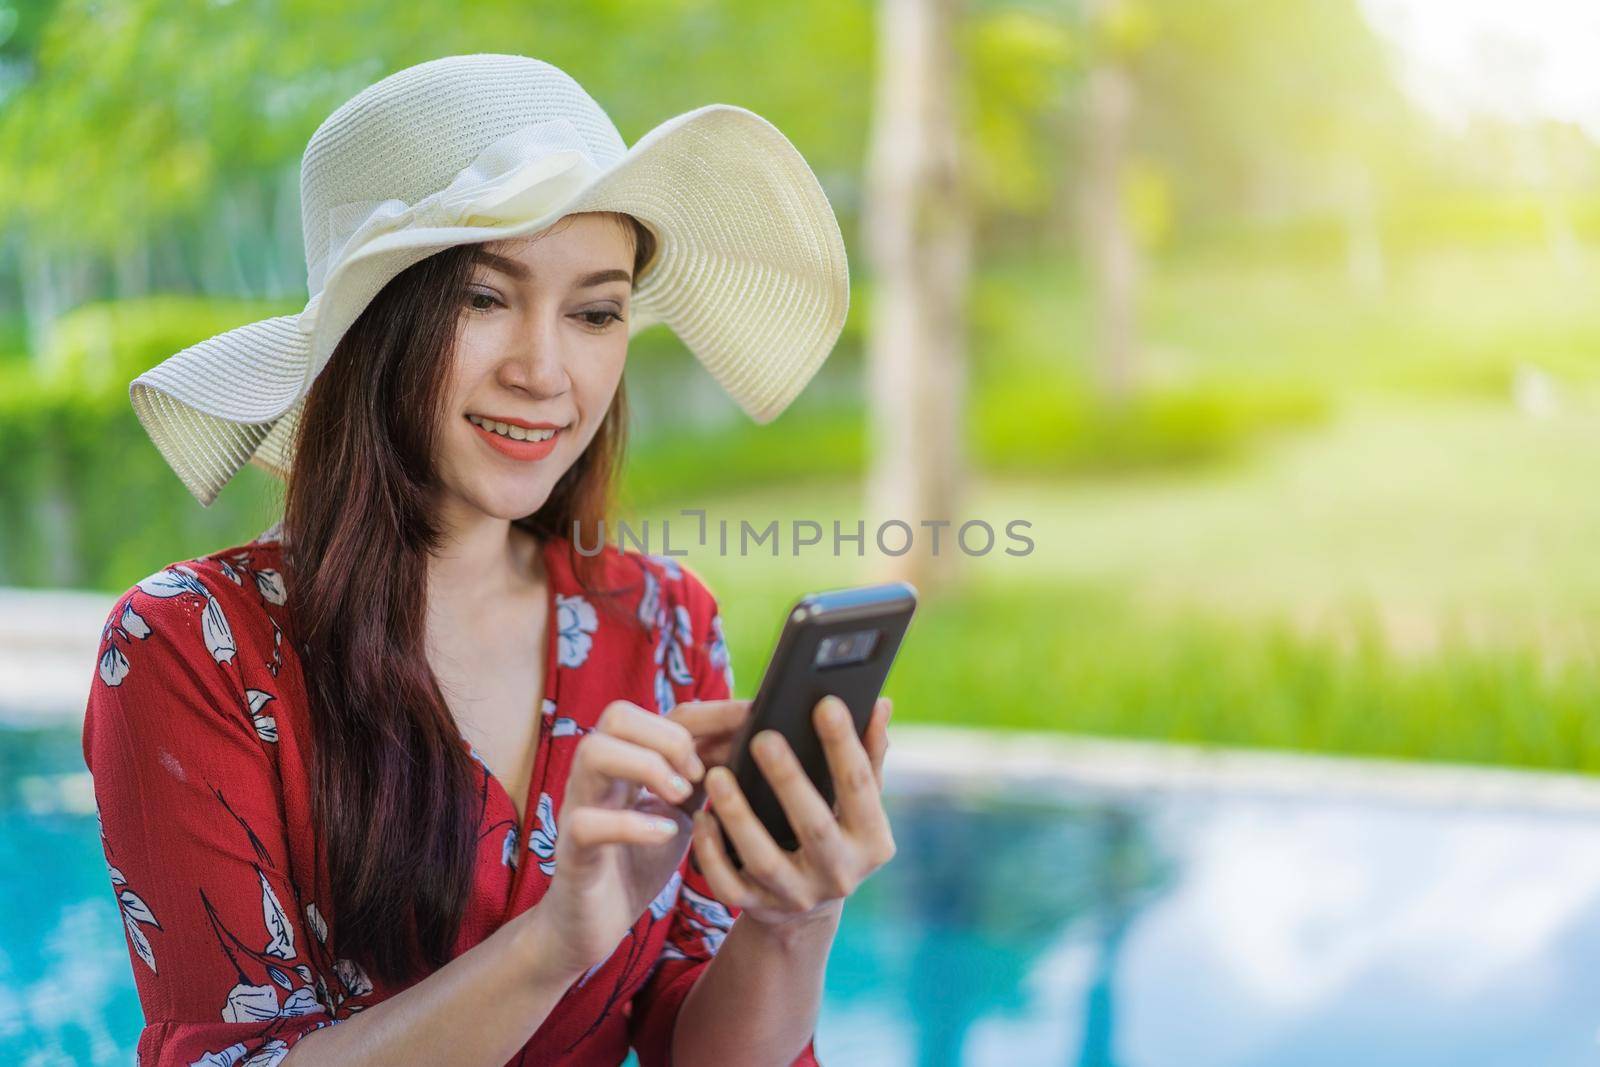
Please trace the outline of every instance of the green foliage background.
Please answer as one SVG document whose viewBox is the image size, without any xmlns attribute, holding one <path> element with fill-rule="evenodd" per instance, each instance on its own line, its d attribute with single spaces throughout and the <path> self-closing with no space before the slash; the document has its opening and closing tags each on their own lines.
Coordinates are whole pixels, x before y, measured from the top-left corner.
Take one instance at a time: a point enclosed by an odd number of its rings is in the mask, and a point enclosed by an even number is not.
<svg viewBox="0 0 1600 1067">
<path fill-rule="evenodd" d="M 1034 517 L 1038 554 L 1006 571 L 976 560 L 968 587 L 927 603 L 891 685 L 902 718 L 1591 769 L 1600 756 L 1584 710 L 1596 693 L 1595 437 L 1600 152 L 1582 130 L 1549 121 L 1442 127 L 1405 96 L 1393 55 L 1350 0 L 1124 0 L 1093 20 L 1079 4 L 973 1 L 960 16 L 956 82 L 976 228 L 966 440 L 977 477 L 973 515 Z M 0 520 L 0 584 L 121 590 L 163 564 L 245 540 L 275 520 L 277 484 L 251 467 L 209 509 L 198 508 L 146 439 L 127 402 L 128 379 L 191 342 L 304 303 L 296 170 L 306 139 L 334 106 L 390 70 L 450 52 L 509 51 L 540 56 L 568 70 L 603 103 L 630 143 L 666 117 L 714 100 L 768 116 L 810 160 L 837 210 L 853 258 L 852 312 L 839 348 L 801 401 L 767 428 L 747 423 L 664 329 L 635 339 L 627 378 L 637 416 L 623 499 L 630 514 L 713 505 L 855 514 L 866 457 L 864 347 L 874 287 L 858 237 L 880 27 L 874 6 L 854 0 L 789 5 L 702 0 L 416 6 L 268 1 L 45 0 L 0 7 Z M 1086 72 L 1110 61 L 1125 67 L 1137 92 L 1121 206 L 1141 251 L 1139 391 L 1124 405 L 1098 396 L 1079 224 Z M 695 558 L 723 598 L 742 685 L 753 688 L 782 606 L 803 588 L 862 576 L 854 561 Z M 1363 240 L 1378 251 L 1376 276 L 1357 259 Z"/>
</svg>

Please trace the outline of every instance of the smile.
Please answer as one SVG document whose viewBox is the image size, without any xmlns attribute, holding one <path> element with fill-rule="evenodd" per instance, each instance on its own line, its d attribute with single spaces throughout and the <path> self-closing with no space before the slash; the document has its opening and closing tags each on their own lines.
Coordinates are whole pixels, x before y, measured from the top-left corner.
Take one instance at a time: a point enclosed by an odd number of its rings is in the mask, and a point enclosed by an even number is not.
<svg viewBox="0 0 1600 1067">
<path fill-rule="evenodd" d="M 506 457 L 521 461 L 533 461 L 543 459 L 553 452 L 564 429 L 550 426 L 529 428 L 468 414 L 465 418 L 473 427 L 474 431 L 487 445 Z"/>
<path fill-rule="evenodd" d="M 517 425 L 489 420 L 470 414 L 465 416 L 475 425 L 513 440 L 524 441 L 543 441 L 551 438 L 559 431 L 555 428 L 525 428 Z"/>
</svg>

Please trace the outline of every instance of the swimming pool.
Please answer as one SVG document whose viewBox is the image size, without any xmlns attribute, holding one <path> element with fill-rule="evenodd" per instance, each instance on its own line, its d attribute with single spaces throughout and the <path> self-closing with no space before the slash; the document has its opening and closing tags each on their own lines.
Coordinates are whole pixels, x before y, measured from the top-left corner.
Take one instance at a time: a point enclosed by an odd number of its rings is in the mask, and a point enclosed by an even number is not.
<svg viewBox="0 0 1600 1067">
<path fill-rule="evenodd" d="M 1031 783 L 976 789 L 911 782 L 889 796 L 900 853 L 850 900 L 831 959 L 816 1048 L 828 1064 L 986 1065 L 1069 1064 L 1129 1067 L 1586 1064 L 1600 1057 L 1600 816 L 1577 812 L 1192 788 L 1058 792 Z M 118 913 L 106 879 L 75 730 L 0 730 L 0 1048 L 5 1062 L 129 1064 L 141 1017 Z"/>
</svg>

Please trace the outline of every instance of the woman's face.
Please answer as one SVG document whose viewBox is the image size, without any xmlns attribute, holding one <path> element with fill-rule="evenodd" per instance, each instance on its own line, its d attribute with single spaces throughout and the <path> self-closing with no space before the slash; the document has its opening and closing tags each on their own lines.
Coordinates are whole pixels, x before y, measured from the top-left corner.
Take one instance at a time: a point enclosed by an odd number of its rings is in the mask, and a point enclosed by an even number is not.
<svg viewBox="0 0 1600 1067">
<path fill-rule="evenodd" d="M 478 512 L 510 520 L 530 514 L 543 505 L 557 482 L 588 445 L 606 415 L 624 368 L 634 252 L 632 236 L 609 217 L 589 213 L 567 216 L 539 235 L 485 244 L 461 299 L 456 350 L 436 460 L 449 512 Z M 510 439 L 473 420 L 533 425 L 525 440 Z"/>
</svg>

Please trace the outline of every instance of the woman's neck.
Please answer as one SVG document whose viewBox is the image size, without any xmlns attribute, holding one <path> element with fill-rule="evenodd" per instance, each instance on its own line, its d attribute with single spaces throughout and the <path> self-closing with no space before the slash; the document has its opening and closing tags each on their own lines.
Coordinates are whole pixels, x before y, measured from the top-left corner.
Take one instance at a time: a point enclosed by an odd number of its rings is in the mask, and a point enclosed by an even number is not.
<svg viewBox="0 0 1600 1067">
<path fill-rule="evenodd" d="M 545 578 L 539 540 L 535 535 L 505 520 L 487 519 L 456 531 L 430 559 L 428 571 L 429 599 L 434 602 L 470 604 L 522 594 L 534 594 L 542 589 Z"/>
</svg>

